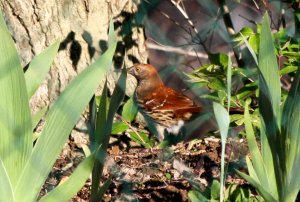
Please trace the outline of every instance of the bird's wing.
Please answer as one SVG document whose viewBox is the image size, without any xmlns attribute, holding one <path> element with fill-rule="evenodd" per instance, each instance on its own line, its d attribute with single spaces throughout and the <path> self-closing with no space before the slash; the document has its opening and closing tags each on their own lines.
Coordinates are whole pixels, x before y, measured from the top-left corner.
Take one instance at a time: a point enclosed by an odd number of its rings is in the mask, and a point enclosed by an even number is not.
<svg viewBox="0 0 300 202">
<path fill-rule="evenodd" d="M 199 108 L 200 107 L 196 106 L 192 100 L 182 94 L 177 92 L 174 90 L 170 88 L 162 88 L 164 89 L 160 89 L 145 100 L 144 103 L 145 108 L 155 110 L 174 110 L 174 111 L 179 110 L 183 110 L 193 109 L 194 107 L 195 110 Z"/>
</svg>

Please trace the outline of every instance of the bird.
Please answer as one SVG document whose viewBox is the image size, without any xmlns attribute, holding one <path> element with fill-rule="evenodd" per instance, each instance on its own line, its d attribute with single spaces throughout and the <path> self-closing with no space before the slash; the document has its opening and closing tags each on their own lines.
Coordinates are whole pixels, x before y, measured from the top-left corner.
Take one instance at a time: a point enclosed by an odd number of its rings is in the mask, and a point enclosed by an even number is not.
<svg viewBox="0 0 300 202">
<path fill-rule="evenodd" d="M 178 92 L 173 89 L 168 87 L 164 84 L 157 71 L 155 67 L 149 64 L 136 64 L 128 69 L 128 73 L 132 75 L 136 78 L 137 82 L 137 86 L 134 95 L 134 99 L 143 115 L 155 122 L 154 123 L 159 125 L 166 129 L 168 133 L 176 135 L 180 133 L 180 130 L 187 120 L 188 121 L 195 114 L 202 112 L 203 106 L 195 104 L 193 100 L 179 92 Z M 160 136 L 159 139 L 164 138 Z"/>
</svg>

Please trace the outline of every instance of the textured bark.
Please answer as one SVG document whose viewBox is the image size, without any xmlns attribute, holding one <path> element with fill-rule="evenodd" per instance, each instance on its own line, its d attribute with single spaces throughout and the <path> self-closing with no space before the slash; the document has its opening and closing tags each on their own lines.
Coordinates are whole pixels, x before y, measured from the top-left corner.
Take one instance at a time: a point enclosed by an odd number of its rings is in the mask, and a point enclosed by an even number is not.
<svg viewBox="0 0 300 202">
<path fill-rule="evenodd" d="M 39 109 L 50 104 L 76 75 L 90 64 L 93 60 L 104 52 L 106 45 L 109 21 L 111 18 L 115 23 L 119 42 L 115 60 L 115 66 L 120 66 L 125 51 L 135 56 L 133 61 L 132 56 L 125 60 L 128 67 L 134 62 L 146 62 L 147 56 L 146 50 L 144 44 L 144 33 L 142 28 L 137 26 L 126 26 L 131 28 L 125 37 L 124 32 L 124 25 L 129 25 L 134 15 L 138 10 L 138 5 L 131 0 L 50 0 L 46 1 L 40 0 L 2 0 L 0 3 L 1 8 L 10 31 L 16 43 L 17 48 L 21 58 L 22 65 L 26 66 L 34 56 L 50 45 L 58 38 L 61 42 L 60 49 L 47 78 L 31 100 L 31 106 L 33 113 Z M 111 89 L 114 87 L 114 80 L 117 76 L 113 74 L 109 76 L 109 82 Z M 130 93 L 132 93 L 132 85 L 129 85 Z"/>
<path fill-rule="evenodd" d="M 1 5 L 6 21 L 15 41 L 23 66 L 27 65 L 35 55 L 39 53 L 57 39 L 61 40 L 60 50 L 57 56 L 47 79 L 43 84 L 34 98 L 31 103 L 35 110 L 48 104 L 56 98 L 57 96 L 76 75 L 90 64 L 93 58 L 99 56 L 104 50 L 106 45 L 109 20 L 113 19 L 116 24 L 122 24 L 126 18 L 122 13 L 135 13 L 137 10 L 137 5 L 129 0 L 52 0 L 48 1 L 36 0 L 3 0 Z M 129 37 L 140 42 L 131 50 L 127 50 L 127 52 L 134 53 L 136 58 L 143 63 L 147 59 L 144 44 L 144 39 L 143 30 L 133 27 L 133 34 Z M 121 44 L 125 45 L 120 36 Z M 121 26 L 118 30 L 120 33 Z"/>
</svg>

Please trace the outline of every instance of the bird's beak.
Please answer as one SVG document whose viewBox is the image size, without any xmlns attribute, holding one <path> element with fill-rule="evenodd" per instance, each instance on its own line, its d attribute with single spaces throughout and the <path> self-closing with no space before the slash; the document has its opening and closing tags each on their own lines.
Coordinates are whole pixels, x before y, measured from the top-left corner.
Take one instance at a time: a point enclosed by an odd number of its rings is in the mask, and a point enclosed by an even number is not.
<svg viewBox="0 0 300 202">
<path fill-rule="evenodd" d="M 134 76 L 135 75 L 134 70 L 134 66 L 130 67 L 127 71 L 127 73 L 128 73 Z"/>
</svg>

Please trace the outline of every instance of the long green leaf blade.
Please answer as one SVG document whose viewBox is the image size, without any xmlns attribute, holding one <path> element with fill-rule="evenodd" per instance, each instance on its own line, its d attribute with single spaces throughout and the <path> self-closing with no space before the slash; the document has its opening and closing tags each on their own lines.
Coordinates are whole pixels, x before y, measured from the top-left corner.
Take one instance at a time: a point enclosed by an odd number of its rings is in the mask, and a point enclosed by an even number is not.
<svg viewBox="0 0 300 202">
<path fill-rule="evenodd" d="M 35 129 L 38 124 L 44 116 L 46 113 L 48 109 L 48 107 L 45 107 L 41 109 L 33 115 L 32 116 L 32 129 Z"/>
<path fill-rule="evenodd" d="M 94 155 L 91 155 L 82 161 L 75 170 L 73 174 L 63 183 L 52 190 L 39 201 L 42 202 L 55 202 L 59 201 L 63 202 L 65 201 L 69 201 L 71 197 L 75 195 L 82 187 L 85 183 L 89 176 L 92 170 L 94 162 Z"/>
<path fill-rule="evenodd" d="M 269 20 L 267 12 L 264 16 L 260 41 L 259 58 L 259 69 L 266 83 L 269 88 L 271 99 L 272 108 L 276 117 L 280 116 L 280 105 L 281 91 L 279 75 L 279 70 L 275 53 L 275 50 L 271 32 L 269 25 Z"/>
<path fill-rule="evenodd" d="M 248 104 L 246 104 L 245 107 L 244 117 L 245 121 L 246 136 L 249 149 L 251 156 L 252 161 L 254 169 L 261 185 L 263 185 L 267 188 L 266 189 L 271 191 L 269 186 L 268 177 L 264 167 L 264 163 L 260 152 L 256 142 L 256 140 L 252 126 L 251 121 L 251 120 L 248 108 Z"/>
<path fill-rule="evenodd" d="M 18 179 L 32 151 L 32 130 L 31 118 L 24 75 L 14 43 L 5 24 L 1 11 L 0 12 L 0 36 L 1 40 L 0 45 L 0 117 L 0 157 L 2 160 L 9 176 L 13 188 L 15 187 Z"/>
<path fill-rule="evenodd" d="M 99 107 L 97 114 L 96 123 L 96 130 L 94 134 L 95 135 L 94 140 L 94 144 L 92 148 L 94 150 L 99 150 L 104 146 L 103 144 L 105 135 L 103 131 L 105 126 L 107 122 L 108 105 L 107 98 L 107 90 L 108 92 L 107 85 L 107 81 L 105 81 L 105 82 L 101 97 Z M 94 201 L 94 198 L 96 198 L 100 182 L 100 180 L 102 173 L 102 166 L 104 161 L 105 160 L 100 157 L 95 159 L 94 170 L 93 168 L 92 175 L 91 196 L 91 201 Z"/>
<path fill-rule="evenodd" d="M 263 186 L 265 185 L 261 185 L 257 182 L 251 177 L 237 170 L 237 173 L 252 185 L 266 201 L 270 202 L 274 202 L 279 201 L 274 199 L 272 195 L 267 191 L 269 190 L 265 190 Z"/>
<path fill-rule="evenodd" d="M 279 75 L 279 71 L 275 54 L 275 51 L 270 28 L 269 21 L 267 13 L 266 13 L 263 20 L 259 51 L 259 105 L 260 113 L 262 117 L 262 126 L 261 130 L 264 131 L 267 139 L 267 143 L 262 135 L 263 148 L 265 146 L 267 147 L 262 149 L 264 153 L 263 156 L 265 156 L 265 150 L 270 148 L 272 155 L 273 164 L 271 166 L 270 161 L 264 158 L 269 169 L 273 169 L 276 182 L 277 189 L 278 195 L 278 200 L 283 200 L 285 193 L 285 189 L 287 186 L 287 182 L 285 178 L 286 173 L 285 158 L 284 141 L 282 135 L 280 135 L 280 128 L 279 128 L 281 116 L 280 109 L 281 95 L 281 91 Z"/>
<path fill-rule="evenodd" d="M 36 55 L 30 63 L 29 67 L 25 74 L 25 77 L 27 88 L 28 97 L 31 97 L 33 95 L 40 85 L 45 78 L 49 71 L 51 65 L 57 53 L 59 46 L 60 42 L 58 40 L 49 47 L 44 50 L 38 55 Z"/>
<path fill-rule="evenodd" d="M 213 102 L 213 108 L 214 112 L 221 135 L 221 142 L 222 146 L 221 157 L 221 166 L 220 185 L 220 201 L 223 201 L 223 195 L 224 179 L 225 175 L 224 171 L 225 159 L 225 151 L 226 141 L 228 133 L 230 121 L 230 118 L 228 113 L 224 107 L 218 103 Z"/>
<path fill-rule="evenodd" d="M 288 181 L 290 181 L 288 190 L 300 190 L 300 178 L 298 174 L 297 174 L 300 169 L 300 144 L 299 146 L 300 138 L 300 117 L 299 113 L 300 109 L 300 69 L 298 69 L 291 88 L 283 109 L 282 124 L 281 122 L 282 131 L 282 135 L 284 135 L 285 142 L 286 148 L 285 147 L 286 153 L 286 157 L 287 161 L 286 163 L 287 167 Z"/>
<path fill-rule="evenodd" d="M 246 158 L 246 163 L 248 171 L 248 172 L 251 178 L 252 177 L 255 181 L 259 182 L 259 179 L 258 178 L 255 170 L 249 157 L 247 155 Z"/>
<path fill-rule="evenodd" d="M 5 168 L 2 160 L 0 158 L 0 180 L 1 184 L 0 189 L 0 201 L 9 201 L 14 202 L 14 196 L 13 191 L 9 177 L 7 172 Z"/>
<path fill-rule="evenodd" d="M 104 78 L 111 64 L 112 58 L 116 48 L 116 41 L 104 54 L 91 65 L 79 74 L 67 87 L 51 107 L 47 115 L 44 129 L 35 146 L 32 154 L 22 174 L 22 177 L 19 181 L 16 191 L 16 200 L 25 201 L 32 201 L 37 198 L 39 191 L 48 175 L 54 162 L 68 137 L 69 134 L 73 127 L 79 119 L 80 115 L 92 97 L 101 80 Z M 31 190 L 35 190 L 35 192 L 28 194 L 28 187 L 31 187 Z"/>
<path fill-rule="evenodd" d="M 104 162 L 106 155 L 106 151 L 108 147 L 109 139 L 111 133 L 113 121 L 114 116 L 118 109 L 125 96 L 126 81 L 127 75 L 126 70 L 124 67 L 113 92 L 109 108 L 105 125 L 99 130 L 95 129 L 97 130 L 97 136 L 100 136 L 99 141 L 99 146 L 100 146 L 96 154 L 96 158 L 95 167 L 96 169 L 93 170 L 93 175 L 94 179 L 92 180 L 95 180 L 92 185 L 92 196 L 91 201 L 95 202 L 97 197 L 96 195 L 98 188 L 99 184 L 99 180 L 101 176 L 103 170 Z M 102 122 L 100 122 L 96 124 L 100 124 Z"/>
</svg>

